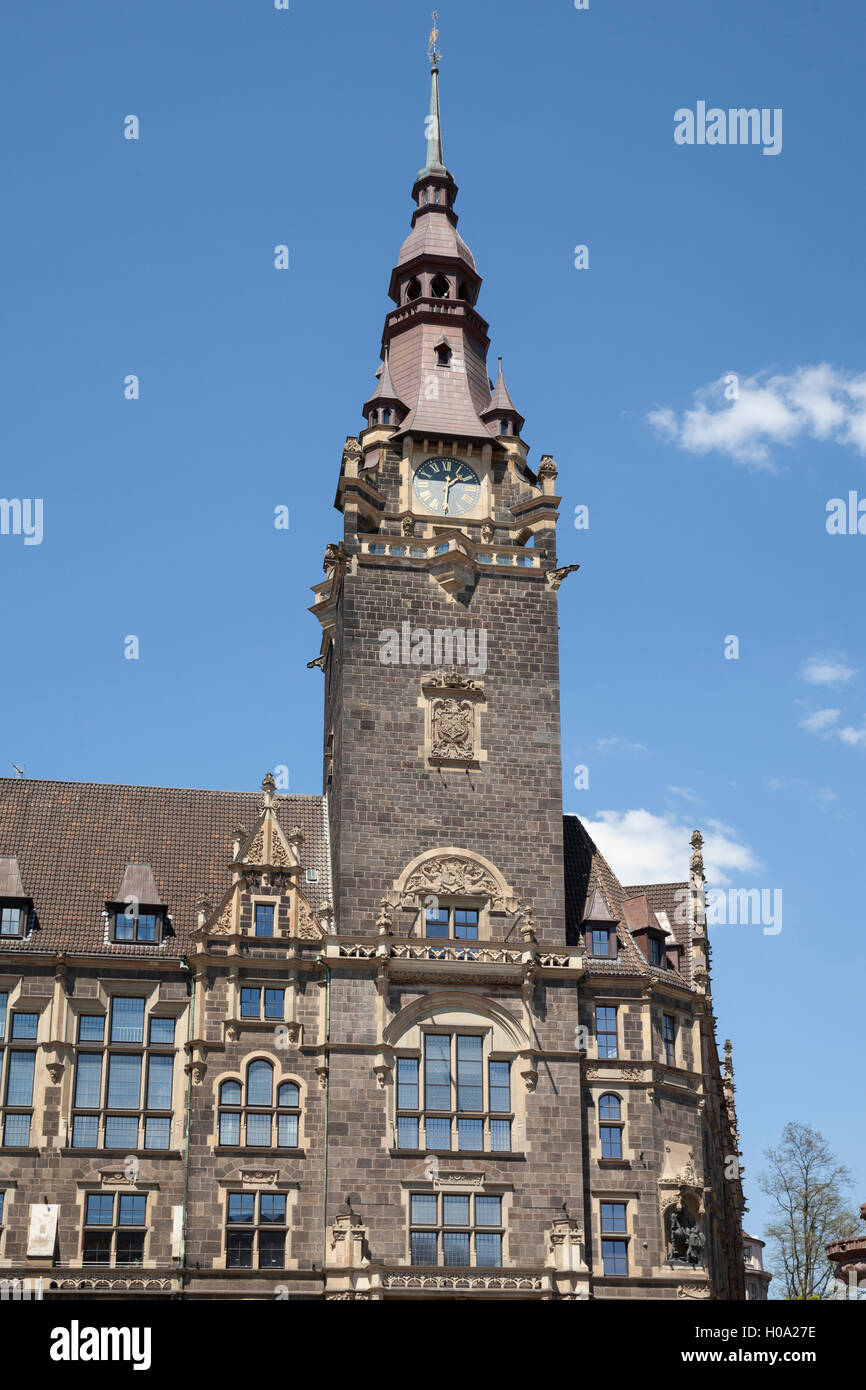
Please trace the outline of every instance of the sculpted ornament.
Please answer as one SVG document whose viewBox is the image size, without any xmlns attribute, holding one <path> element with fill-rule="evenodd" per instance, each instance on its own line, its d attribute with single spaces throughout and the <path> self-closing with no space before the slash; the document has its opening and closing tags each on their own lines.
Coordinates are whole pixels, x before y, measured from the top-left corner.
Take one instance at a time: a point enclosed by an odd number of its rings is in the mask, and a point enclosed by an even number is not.
<svg viewBox="0 0 866 1390">
<path fill-rule="evenodd" d="M 502 911 L 504 907 L 501 889 L 491 874 L 480 864 L 473 860 L 444 855 L 427 860 L 415 869 L 407 881 L 403 890 L 405 902 L 417 894 L 484 896 L 489 897 L 494 911 Z"/>
<path fill-rule="evenodd" d="M 450 698 L 434 699 L 431 716 L 432 732 L 431 756 L 466 761 L 471 761 L 474 756 L 475 715 L 472 701 Z"/>
</svg>

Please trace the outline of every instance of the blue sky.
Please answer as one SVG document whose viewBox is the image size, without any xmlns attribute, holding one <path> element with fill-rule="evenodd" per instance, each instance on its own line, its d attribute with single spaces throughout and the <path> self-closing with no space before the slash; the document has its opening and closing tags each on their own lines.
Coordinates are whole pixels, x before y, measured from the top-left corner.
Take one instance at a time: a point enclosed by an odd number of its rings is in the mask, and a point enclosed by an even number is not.
<svg viewBox="0 0 866 1390">
<path fill-rule="evenodd" d="M 685 876 L 691 827 L 702 826 L 716 884 L 783 890 L 783 931 L 721 925 L 714 932 L 714 989 L 720 1038 L 733 1037 L 751 1229 L 759 1232 L 767 1210 L 755 1183 L 764 1150 L 791 1117 L 812 1122 L 857 1173 L 856 1200 L 865 1198 L 861 914 L 866 677 L 862 600 L 866 537 L 827 535 L 826 502 L 866 491 L 861 151 L 866 117 L 862 4 L 748 0 L 699 7 L 690 0 L 523 4 L 446 3 L 440 9 L 444 153 L 460 187 L 461 226 L 485 278 L 480 304 L 534 452 L 555 454 L 563 497 L 560 562 L 582 565 L 560 592 L 565 808 L 586 817 L 624 881 Z M 256 789 L 266 768 L 287 764 L 293 791 L 319 790 L 321 701 L 317 625 L 307 612 L 325 543 L 341 534 L 332 504 L 341 446 L 373 384 L 390 270 L 410 221 L 409 190 L 425 149 L 427 4 L 294 1 L 280 13 L 269 0 L 153 0 L 146 6 L 39 4 L 7 14 L 1 121 L 5 129 L 3 496 L 44 499 L 43 543 L 0 535 L 0 601 L 6 637 L 2 755 L 36 777 Z M 674 111 L 697 105 L 782 109 L 783 151 L 674 144 Z M 590 507 L 588 531 L 569 524 L 575 504 Z M 736 373 L 741 396 L 727 401 L 718 383 Z M 290 270 L 273 269 L 277 243 L 290 246 Z M 122 138 L 126 115 L 140 117 L 140 140 Z M 127 374 L 140 376 L 140 400 L 123 399 Z M 273 529 L 278 504 L 291 507 L 290 530 Z M 123 659 L 126 635 L 139 636 L 140 660 Z M 589 246 L 589 270 L 573 268 L 575 245 Z M 589 788 L 573 788 L 575 765 L 589 767 Z M 723 656 L 729 635 L 739 637 L 739 660 Z"/>
</svg>

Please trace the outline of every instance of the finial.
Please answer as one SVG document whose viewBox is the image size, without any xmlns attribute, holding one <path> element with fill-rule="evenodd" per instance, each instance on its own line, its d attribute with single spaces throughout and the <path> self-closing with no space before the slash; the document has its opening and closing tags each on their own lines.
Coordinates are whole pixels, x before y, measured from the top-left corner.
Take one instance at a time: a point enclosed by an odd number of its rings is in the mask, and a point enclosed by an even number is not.
<svg viewBox="0 0 866 1390">
<path fill-rule="evenodd" d="M 432 14 L 433 24 L 428 43 L 428 58 L 431 65 L 431 69 L 435 70 L 438 66 L 442 56 L 436 46 L 439 35 L 439 30 L 437 26 L 438 14 L 434 9 Z"/>
<path fill-rule="evenodd" d="M 702 874 L 704 870 L 702 850 L 704 841 L 700 831 L 696 829 L 692 834 L 690 838 L 690 843 L 692 848 L 691 863 L 691 867 L 692 871 Z"/>
</svg>

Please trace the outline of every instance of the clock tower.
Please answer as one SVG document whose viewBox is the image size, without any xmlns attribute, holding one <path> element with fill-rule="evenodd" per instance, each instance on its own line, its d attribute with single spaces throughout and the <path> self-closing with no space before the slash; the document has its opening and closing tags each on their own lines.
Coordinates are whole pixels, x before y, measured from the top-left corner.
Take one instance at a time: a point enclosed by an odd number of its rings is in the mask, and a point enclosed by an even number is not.
<svg viewBox="0 0 866 1390">
<path fill-rule="evenodd" d="M 323 625 L 320 665 L 325 675 L 325 789 L 328 795 L 337 933 L 376 933 L 378 920 L 400 938 L 426 934 L 418 884 L 444 916 L 455 910 L 478 912 L 478 937 L 520 939 L 519 925 L 528 921 L 549 950 L 565 946 L 558 659 L 556 523 L 555 466 L 550 456 L 531 466 L 521 416 L 506 387 L 501 361 L 490 380 L 488 325 L 477 307 L 482 282 L 472 253 L 458 231 L 455 182 L 444 162 L 440 117 L 438 61 L 434 54 L 426 158 L 412 189 L 411 227 L 392 271 L 376 386 L 363 406 L 365 428 L 345 441 L 336 500 L 344 519 L 343 540 L 328 547 L 313 610 Z"/>
</svg>

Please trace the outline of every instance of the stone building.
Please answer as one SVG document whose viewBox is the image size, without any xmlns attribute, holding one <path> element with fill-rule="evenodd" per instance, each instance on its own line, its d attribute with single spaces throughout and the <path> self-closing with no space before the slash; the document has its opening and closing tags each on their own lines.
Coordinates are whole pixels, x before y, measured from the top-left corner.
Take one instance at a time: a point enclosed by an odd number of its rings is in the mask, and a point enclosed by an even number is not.
<svg viewBox="0 0 866 1390">
<path fill-rule="evenodd" d="M 767 1301 L 769 1286 L 773 1276 L 771 1272 L 764 1269 L 763 1260 L 764 1241 L 743 1231 L 743 1248 L 745 1272 L 745 1296 L 748 1301 Z"/>
<path fill-rule="evenodd" d="M 259 794 L 4 779 L 0 812 L 0 1269 L 7 1280 L 40 1278 L 56 1297 L 290 1298 L 744 1299 L 742 1200 L 730 1052 L 722 1066 L 715 1041 L 700 834 L 684 882 L 622 886 L 575 816 L 562 816 L 557 610 L 562 583 L 577 566 L 557 559 L 557 468 L 550 455 L 531 466 L 523 421 L 502 376 L 488 378 L 488 326 L 477 308 L 482 278 L 457 228 L 456 185 L 443 160 L 435 54 L 426 160 L 412 188 L 412 222 L 391 277 L 379 375 L 363 410 L 365 428 L 344 444 L 336 497 L 343 533 L 328 546 L 312 609 L 321 626 L 324 726 L 323 795 L 278 795 L 269 773 Z"/>
</svg>

